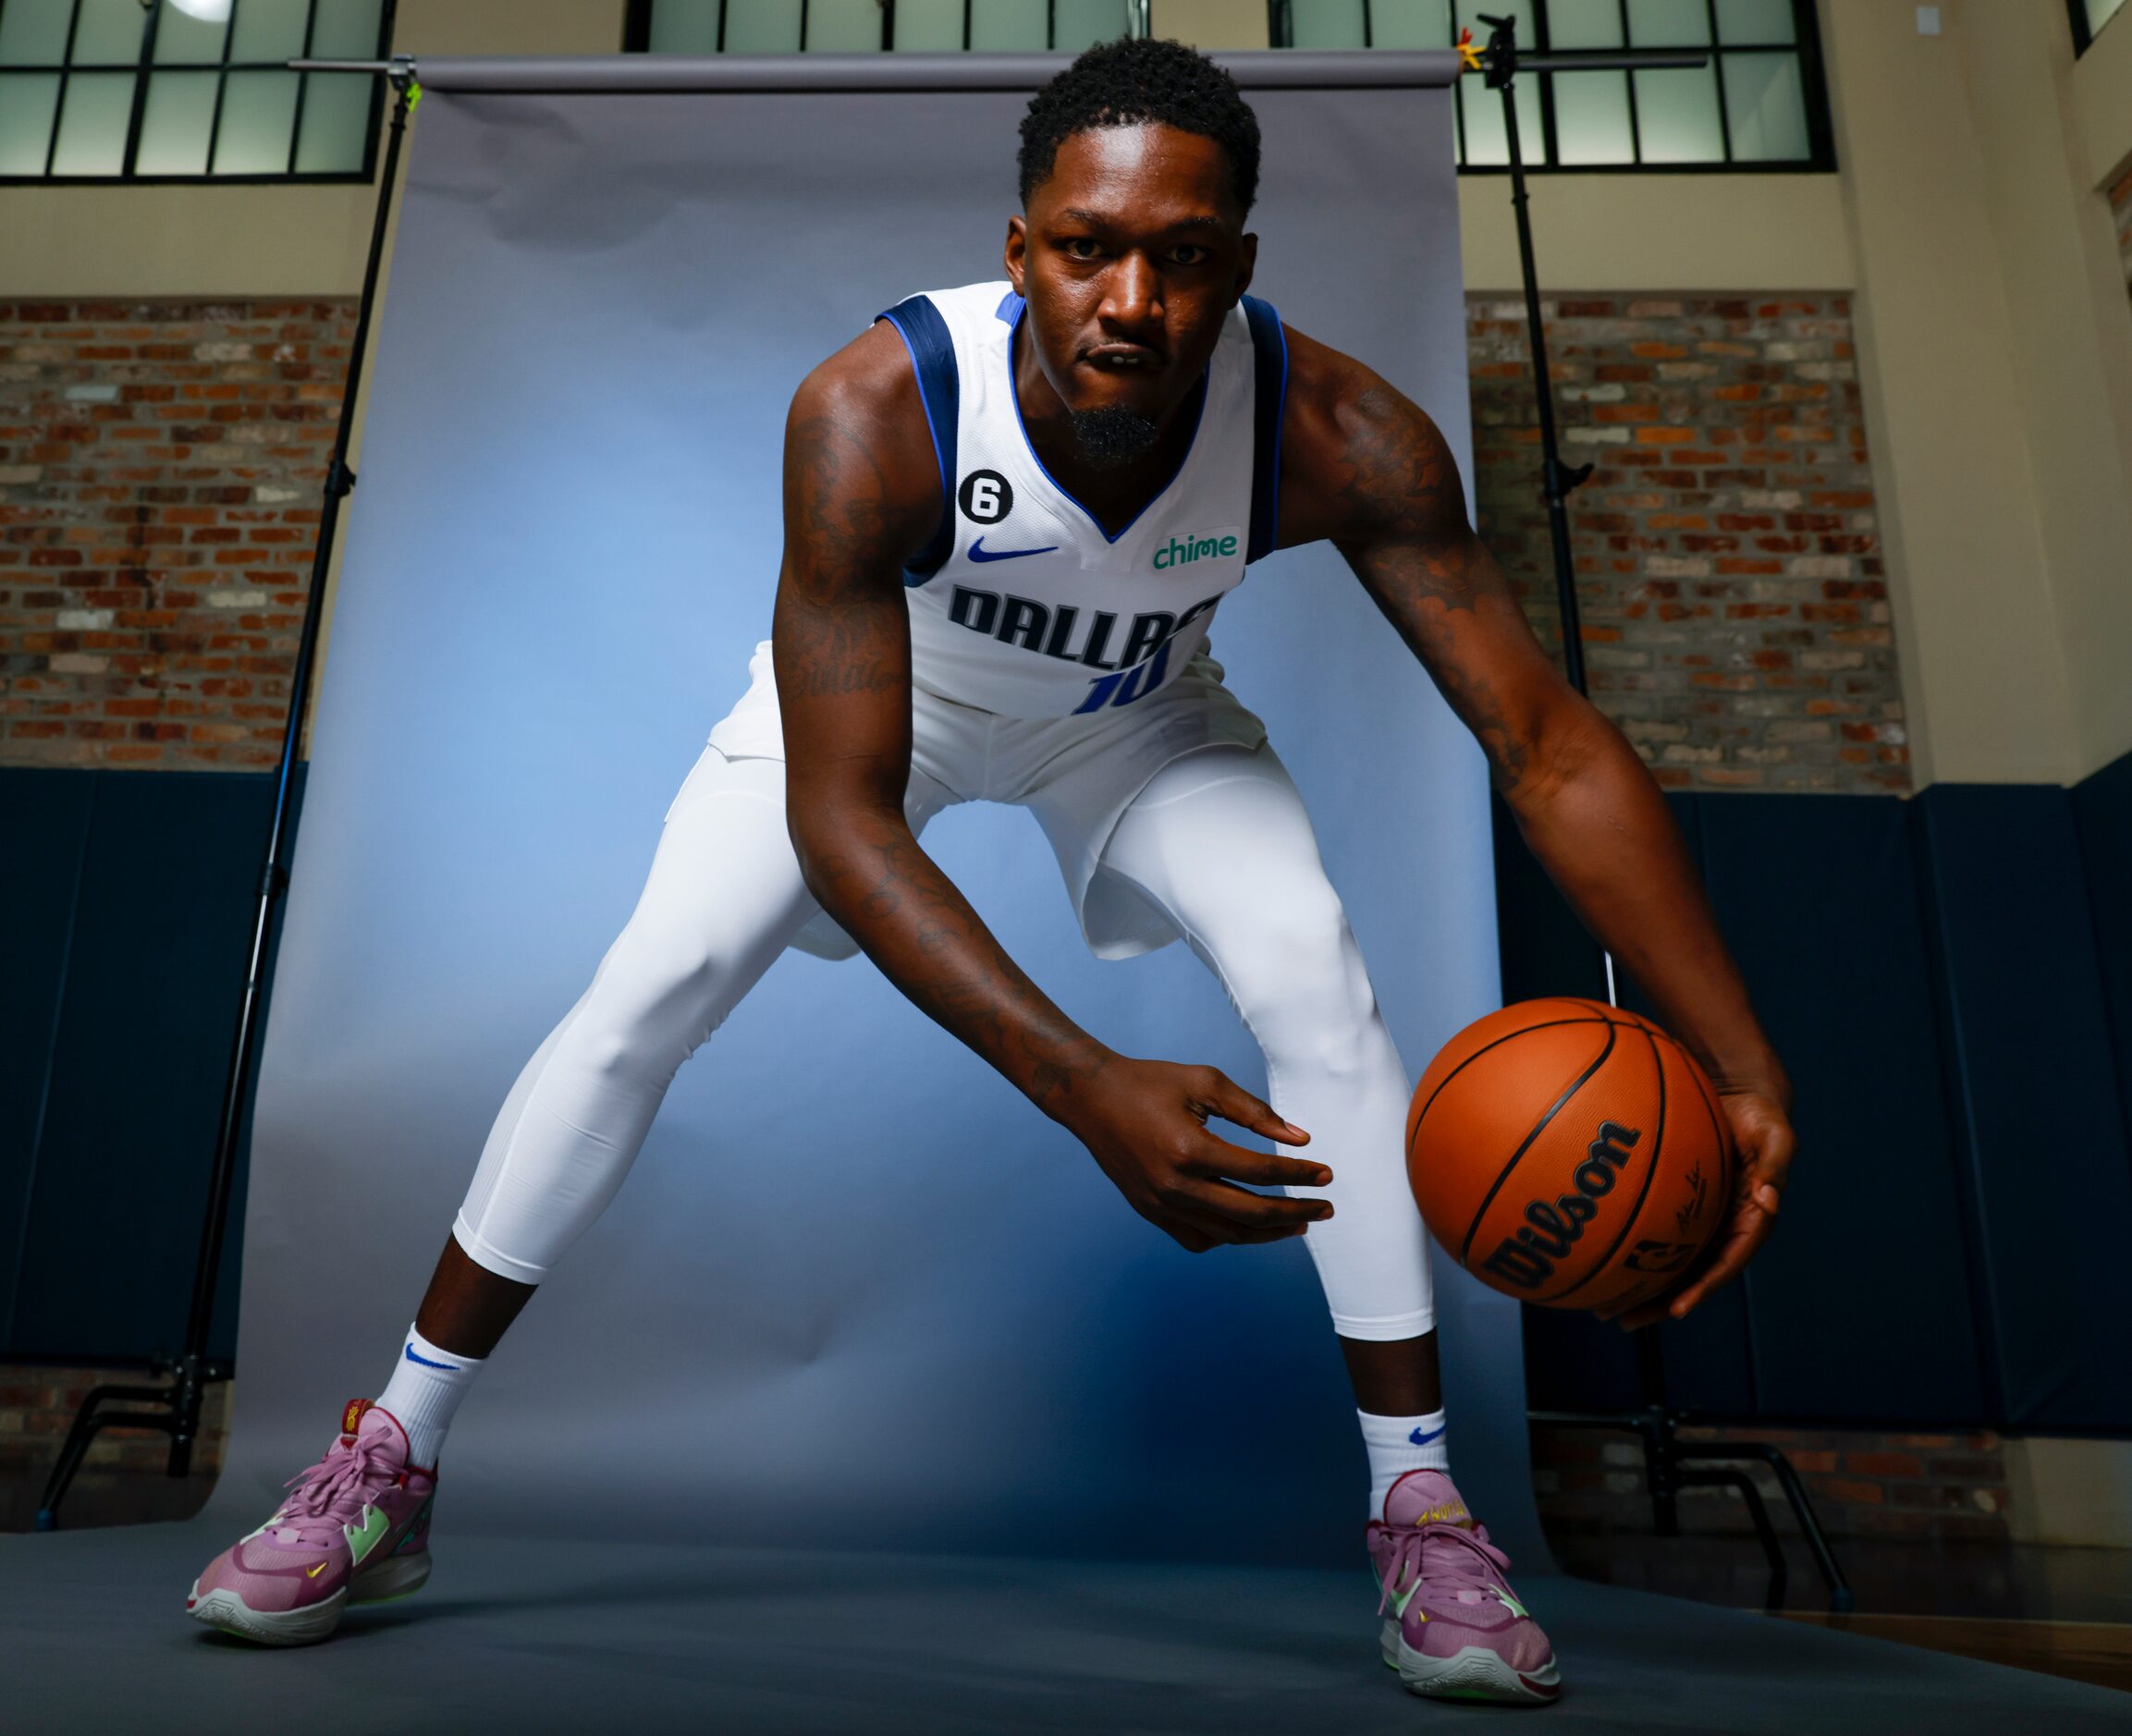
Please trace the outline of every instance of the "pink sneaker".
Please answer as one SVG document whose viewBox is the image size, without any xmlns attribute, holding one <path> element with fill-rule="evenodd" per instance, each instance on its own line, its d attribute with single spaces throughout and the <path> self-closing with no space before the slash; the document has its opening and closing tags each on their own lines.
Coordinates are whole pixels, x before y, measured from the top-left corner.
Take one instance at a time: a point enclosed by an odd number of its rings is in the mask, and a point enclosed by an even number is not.
<svg viewBox="0 0 2132 1736">
<path fill-rule="evenodd" d="M 407 1435 L 397 1419 L 367 1400 L 356 1400 L 344 1411 L 342 1432 L 321 1461 L 290 1482 L 293 1492 L 267 1522 L 208 1565 L 187 1597 L 187 1613 L 212 1627 L 266 1644 L 293 1645 L 321 1641 L 336 1628 L 346 1606 L 405 1595 L 425 1583 L 431 1570 L 427 1536 L 436 1473 L 409 1465 Z"/>
<path fill-rule="evenodd" d="M 1381 1592 L 1379 1612 L 1390 1612 L 1380 1633 L 1382 1656 L 1409 1691 L 1428 1696 L 1525 1705 L 1550 1704 L 1560 1696 L 1560 1673 L 1550 1642 L 1506 1583 L 1509 1560 L 1472 1516 L 1447 1474 L 1424 1470 L 1406 1473 L 1388 1491 L 1383 1519 L 1367 1525 L 1367 1545 Z"/>
</svg>

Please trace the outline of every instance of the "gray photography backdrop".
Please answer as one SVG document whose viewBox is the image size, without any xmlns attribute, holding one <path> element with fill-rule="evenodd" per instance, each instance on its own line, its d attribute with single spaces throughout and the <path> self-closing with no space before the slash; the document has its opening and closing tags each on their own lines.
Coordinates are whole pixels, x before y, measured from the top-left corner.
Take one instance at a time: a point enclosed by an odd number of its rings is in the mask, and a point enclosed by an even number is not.
<svg viewBox="0 0 2132 1736">
<path fill-rule="evenodd" d="M 216 1515 L 248 1526 L 328 1441 L 343 1400 L 381 1388 L 504 1094 L 631 912 L 670 800 L 768 631 L 779 547 L 779 431 L 803 373 L 908 293 L 999 276 L 1025 93 L 1060 62 L 1031 59 L 1016 89 L 806 89 L 819 67 L 756 62 L 751 91 L 480 91 L 425 63 L 336 607 L 260 1083 L 246 1221 L 238 1406 Z M 1219 1555 L 1355 1566 L 1366 1469 L 1326 1309 L 1302 1245 L 1186 1254 L 1133 1214 L 1074 1141 L 908 1004 L 864 959 L 838 965 L 788 954 L 680 1074 L 631 1179 L 493 1357 L 447 1449 L 442 1521 L 455 1530 L 981 1551 Z M 1213 649 L 1296 775 L 1410 1071 L 1499 999 L 1485 776 L 1477 750 L 1329 546 L 1265 560 L 1219 612 Z M 1250 88 L 1266 136 L 1257 292 L 1297 327 L 1362 357 L 1434 415 L 1472 482 L 1449 90 L 1350 83 L 1335 68 L 1315 88 Z M 1182 946 L 1121 964 L 1087 957 L 1039 828 L 1018 809 L 971 805 L 937 821 L 925 842 L 1031 974 L 1090 1031 L 1129 1053 L 1215 1064 L 1260 1091 L 1264 1068 L 1211 977 Z M 1529 1499 L 1517 1314 L 1438 1259 L 1454 1473 L 1524 1569 L 1544 1564 Z M 1364 79 L 1452 57 L 1375 55 Z"/>
</svg>

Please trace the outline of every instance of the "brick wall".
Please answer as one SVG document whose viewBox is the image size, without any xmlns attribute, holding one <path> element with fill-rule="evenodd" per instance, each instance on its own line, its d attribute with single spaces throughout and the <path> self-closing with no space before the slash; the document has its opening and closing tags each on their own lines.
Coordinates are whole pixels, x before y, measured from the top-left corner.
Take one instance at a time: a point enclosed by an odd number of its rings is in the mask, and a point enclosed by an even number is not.
<svg viewBox="0 0 2132 1736">
<path fill-rule="evenodd" d="M 191 768 L 257 768 L 276 759 L 353 316 L 346 303 L 263 302 L 235 305 L 173 303 L 0 303 L 0 764 Z"/>
<path fill-rule="evenodd" d="M 1565 463 L 1598 467 L 1570 504 L 1591 696 L 1622 727 L 1664 785 L 1695 788 L 1886 791 L 1910 788 L 1904 717 L 1854 362 L 1848 301 L 1843 295 L 1639 298 L 1568 295 L 1542 301 Z M 1560 641 L 1547 520 L 1538 479 L 1538 432 L 1522 300 L 1469 297 L 1468 337 L 1480 530 L 1514 578 L 1542 638 Z"/>
<path fill-rule="evenodd" d="M 1753 1439 L 1781 1446 L 1806 1485 L 1824 1530 L 1833 1536 L 2004 1543 L 2009 1536 L 2010 1493 L 2003 1441 L 1996 1435 L 1753 1429 L 1683 1428 L 1682 1439 Z M 1652 1524 L 1639 1439 L 1621 1433 L 1537 1424 L 1532 1430 L 1536 1497 L 1550 1536 L 1650 1535 Z M 1682 1490 L 1679 1508 L 1682 1529 L 1689 1534 L 1752 1534 L 1745 1502 L 1732 1488 Z M 1772 1474 L 1760 1467 L 1748 1467 L 1780 1531 L 1791 1528 L 1787 1510 Z"/>
<path fill-rule="evenodd" d="M 276 752 L 352 314 L 346 303 L 0 304 L 0 763 L 235 768 L 270 764 Z M 1843 297 L 1562 299 L 1546 303 L 1567 457 L 1600 467 L 1572 502 L 1593 693 L 1669 785 L 1867 790 L 1908 788 L 1902 710 Z M 1515 577 L 1542 634 L 1556 632 L 1521 303 L 1475 297 L 1468 306 L 1480 526 Z"/>
<path fill-rule="evenodd" d="M 2132 166 L 2128 168 L 2112 188 L 2109 196 L 2116 228 L 2122 263 L 2127 286 L 2128 293 L 2132 293 Z"/>
</svg>

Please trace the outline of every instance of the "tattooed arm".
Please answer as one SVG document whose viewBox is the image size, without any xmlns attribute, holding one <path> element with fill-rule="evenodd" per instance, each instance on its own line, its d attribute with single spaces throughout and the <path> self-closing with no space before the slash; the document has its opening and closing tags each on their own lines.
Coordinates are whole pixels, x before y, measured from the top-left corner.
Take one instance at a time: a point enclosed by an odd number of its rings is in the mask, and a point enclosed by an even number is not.
<svg viewBox="0 0 2132 1736">
<path fill-rule="evenodd" d="M 1529 630 L 1502 571 L 1469 525 L 1457 469 L 1432 419 L 1360 363 L 1291 331 L 1291 389 L 1284 427 L 1280 507 L 1284 544 L 1329 537 L 1477 740 L 1525 839 L 1587 928 L 1649 994 L 1666 1026 L 1695 1052 L 1718 1086 L 1744 1156 L 1741 1199 L 1709 1264 L 1668 1302 L 1632 1318 L 1683 1315 L 1739 1269 L 1771 1229 L 1793 1147 L 1787 1076 L 1758 1022 L 1669 811 L 1655 783 L 1620 731 L 1561 677 Z"/>
<path fill-rule="evenodd" d="M 1191 1250 L 1290 1236 L 1330 1210 L 1319 1201 L 1265 1198 L 1226 1180 L 1323 1185 L 1324 1166 L 1244 1150 L 1210 1134 L 1203 1123 L 1214 1114 L 1293 1145 L 1308 1138 L 1214 1070 L 1121 1057 L 1079 1028 L 1022 972 L 914 837 L 902 810 L 911 761 L 910 644 L 901 567 L 933 532 L 942 507 L 941 485 L 918 391 L 901 337 L 879 323 L 809 374 L 788 414 L 784 464 L 785 546 L 773 627 L 773 656 L 788 761 L 788 824 L 808 888 L 901 992 L 1083 1141 L 1134 1208 Z"/>
</svg>

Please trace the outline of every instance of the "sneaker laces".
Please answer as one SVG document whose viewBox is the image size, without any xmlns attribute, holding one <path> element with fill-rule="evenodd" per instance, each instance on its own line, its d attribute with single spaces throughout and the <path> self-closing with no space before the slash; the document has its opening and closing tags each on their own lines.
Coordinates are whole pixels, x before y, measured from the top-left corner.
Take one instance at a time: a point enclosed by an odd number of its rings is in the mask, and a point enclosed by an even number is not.
<svg viewBox="0 0 2132 1736">
<path fill-rule="evenodd" d="M 338 1539 L 342 1526 L 353 1519 L 369 1499 L 398 1478 L 398 1471 L 385 1458 L 390 1436 L 376 1435 L 357 1444 L 337 1440 L 325 1458 L 283 1485 L 295 1491 L 286 1499 L 274 1522 L 280 1540 L 324 1546 Z"/>
<path fill-rule="evenodd" d="M 1378 1614 L 1384 1613 L 1394 1592 L 1405 1592 L 1420 1582 L 1480 1588 L 1496 1584 L 1498 1575 L 1507 1575 L 1510 1559 L 1476 1530 L 1440 1521 L 1415 1527 L 1379 1524 L 1382 1532 L 1393 1540 L 1393 1547 L 1382 1579 Z M 1457 1547 L 1436 1551 L 1433 1560 L 1424 1547 L 1432 1539 L 1449 1541 Z"/>
</svg>

